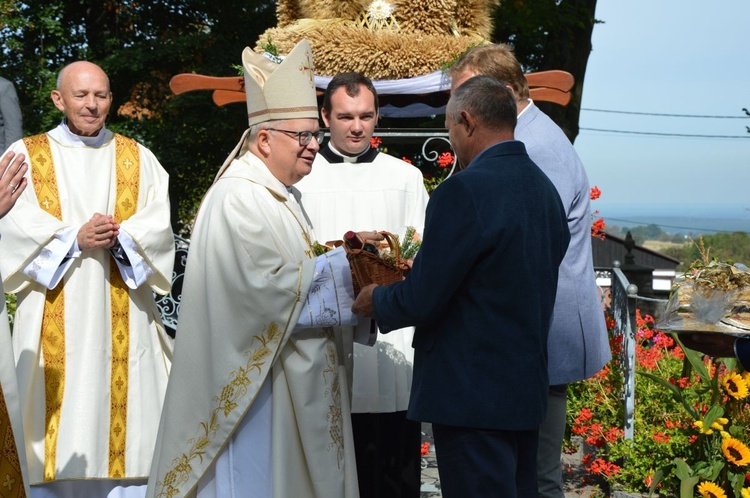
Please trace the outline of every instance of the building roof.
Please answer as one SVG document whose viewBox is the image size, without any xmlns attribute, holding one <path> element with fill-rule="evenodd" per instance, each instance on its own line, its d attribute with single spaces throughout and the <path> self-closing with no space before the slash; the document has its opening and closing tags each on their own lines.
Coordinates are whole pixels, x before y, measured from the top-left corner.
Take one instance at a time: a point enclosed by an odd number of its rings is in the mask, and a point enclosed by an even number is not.
<svg viewBox="0 0 750 498">
<path fill-rule="evenodd" d="M 628 252 L 626 239 L 605 232 L 603 240 L 595 237 L 592 240 L 593 263 L 595 268 L 611 268 L 614 261 L 618 261 L 622 264 L 626 264 L 626 256 Z M 680 260 L 647 248 L 637 245 L 633 245 L 632 254 L 635 264 L 652 268 L 655 270 L 674 270 L 681 262 Z"/>
</svg>

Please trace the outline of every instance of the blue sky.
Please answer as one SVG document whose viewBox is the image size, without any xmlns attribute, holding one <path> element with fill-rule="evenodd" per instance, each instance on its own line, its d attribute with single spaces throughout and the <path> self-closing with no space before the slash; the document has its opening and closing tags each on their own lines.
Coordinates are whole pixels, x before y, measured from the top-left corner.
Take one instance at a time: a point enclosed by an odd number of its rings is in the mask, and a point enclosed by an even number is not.
<svg viewBox="0 0 750 498">
<path fill-rule="evenodd" d="M 654 113 L 723 116 L 744 116 L 743 107 L 750 109 L 750 0 L 599 0 L 595 17 L 604 22 L 596 25 L 592 39 L 593 46 L 584 83 L 582 108 Z M 750 213 L 750 138 L 731 139 L 668 137 L 589 131 L 584 128 L 680 134 L 750 136 L 745 127 L 750 125 L 750 119 L 703 119 L 615 114 L 581 110 L 581 131 L 574 144 L 586 167 L 590 182 L 602 189 L 602 197 L 591 206 L 605 214 L 616 211 L 621 216 L 621 206 L 657 214 L 699 215 L 717 205 L 732 205 L 735 210 Z"/>
</svg>

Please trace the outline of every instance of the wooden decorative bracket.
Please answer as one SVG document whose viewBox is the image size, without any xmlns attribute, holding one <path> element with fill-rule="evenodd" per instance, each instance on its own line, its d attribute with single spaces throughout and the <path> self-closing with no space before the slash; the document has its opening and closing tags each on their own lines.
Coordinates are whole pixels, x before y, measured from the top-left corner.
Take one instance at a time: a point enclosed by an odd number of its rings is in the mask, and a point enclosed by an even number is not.
<svg viewBox="0 0 750 498">
<path fill-rule="evenodd" d="M 244 78 L 240 76 L 226 77 L 218 77 L 187 73 L 174 75 L 170 82 L 170 90 L 177 95 L 188 92 L 202 90 L 213 90 L 213 101 L 219 106 L 224 106 L 229 104 L 245 102 Z M 557 70 L 550 70 L 525 74 L 531 91 L 530 95 L 533 100 L 551 102 L 564 106 L 569 103 L 574 82 L 573 76 L 568 72 Z M 387 100 L 388 95 L 378 95 L 383 100 Z M 318 90 L 318 94 L 322 96 L 322 90 Z"/>
</svg>

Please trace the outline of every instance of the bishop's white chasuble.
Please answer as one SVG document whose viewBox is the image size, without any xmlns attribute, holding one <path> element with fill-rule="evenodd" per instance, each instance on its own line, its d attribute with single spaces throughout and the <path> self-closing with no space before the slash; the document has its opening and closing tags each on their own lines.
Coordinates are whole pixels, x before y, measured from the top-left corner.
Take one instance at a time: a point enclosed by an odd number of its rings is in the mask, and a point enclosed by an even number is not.
<svg viewBox="0 0 750 498">
<path fill-rule="evenodd" d="M 229 165 L 205 196 L 193 230 L 184 283 L 172 373 L 165 401 L 147 496 L 165 498 L 189 496 L 237 496 L 259 498 L 350 498 L 358 495 L 347 391 L 345 372 L 338 355 L 333 328 L 326 327 L 295 330 L 313 282 L 316 264 L 311 246 L 313 237 L 302 208 L 259 158 L 247 152 Z"/>
</svg>

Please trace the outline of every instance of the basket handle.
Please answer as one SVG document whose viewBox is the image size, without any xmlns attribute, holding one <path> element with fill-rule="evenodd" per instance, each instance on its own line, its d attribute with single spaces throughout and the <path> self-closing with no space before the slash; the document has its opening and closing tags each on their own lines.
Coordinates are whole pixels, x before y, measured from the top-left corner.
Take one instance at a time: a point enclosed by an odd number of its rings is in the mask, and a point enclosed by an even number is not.
<svg viewBox="0 0 750 498">
<path fill-rule="evenodd" d="M 396 265 L 400 265 L 402 263 L 400 255 L 400 245 L 397 240 L 397 237 L 391 233 L 387 231 L 381 231 L 377 232 L 384 236 L 385 239 L 388 243 L 391 251 L 395 256 Z"/>
</svg>

